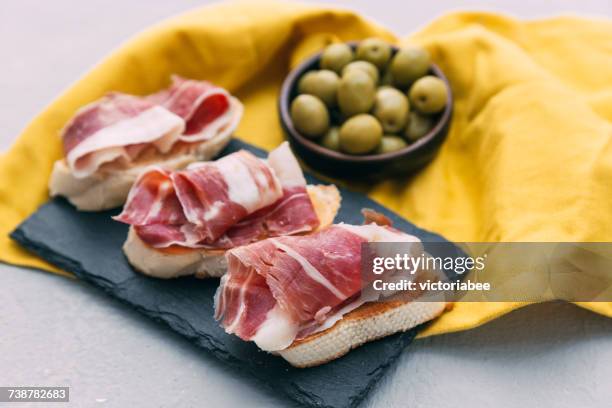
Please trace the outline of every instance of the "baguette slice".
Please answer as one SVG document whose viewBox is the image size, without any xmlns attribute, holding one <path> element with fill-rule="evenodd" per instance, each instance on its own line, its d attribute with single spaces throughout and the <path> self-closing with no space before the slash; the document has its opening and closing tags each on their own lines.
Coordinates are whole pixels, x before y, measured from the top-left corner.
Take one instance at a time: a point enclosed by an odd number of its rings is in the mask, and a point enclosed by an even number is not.
<svg viewBox="0 0 612 408">
<path fill-rule="evenodd" d="M 143 274 L 158 278 L 166 279 L 190 275 L 194 275 L 199 278 L 220 277 L 225 274 L 227 267 L 225 256 L 225 250 L 219 250 L 183 248 L 174 247 L 162 249 L 157 249 L 148 245 L 140 239 L 132 227 L 130 227 L 127 239 L 123 246 L 123 250 L 130 264 L 137 270 Z M 341 196 L 335 185 L 308 185 L 307 190 L 320 222 L 319 229 L 326 227 L 332 224 L 340 206 Z"/>
<path fill-rule="evenodd" d="M 124 204 L 132 185 L 141 173 L 149 166 L 156 165 L 171 169 L 181 169 L 193 162 L 210 160 L 218 154 L 229 142 L 232 136 L 232 132 L 221 132 L 211 139 L 201 143 L 194 150 L 167 157 L 163 160 L 147 161 L 128 168 L 105 173 L 96 173 L 85 178 L 76 178 L 69 169 L 64 159 L 56 161 L 54 165 L 49 183 L 50 196 L 64 196 L 78 209 L 84 211 L 99 211 L 118 207 Z"/>
<path fill-rule="evenodd" d="M 368 342 L 400 332 L 404 332 L 439 316 L 445 309 L 447 304 L 443 302 L 417 302 L 392 301 L 388 302 L 374 302 L 365 304 L 345 315 L 330 328 L 313 334 L 303 339 L 295 341 L 292 345 L 277 353 L 294 366 L 301 368 L 310 367 L 323 364 L 347 354 L 350 350 Z"/>
</svg>

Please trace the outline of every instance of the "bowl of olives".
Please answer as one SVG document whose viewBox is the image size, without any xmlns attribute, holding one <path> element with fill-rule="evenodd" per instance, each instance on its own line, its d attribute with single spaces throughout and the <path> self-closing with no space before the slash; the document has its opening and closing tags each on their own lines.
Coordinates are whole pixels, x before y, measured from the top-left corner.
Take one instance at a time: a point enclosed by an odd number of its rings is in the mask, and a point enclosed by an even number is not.
<svg viewBox="0 0 612 408">
<path fill-rule="evenodd" d="M 334 177 L 372 179 L 413 173 L 432 160 L 447 135 L 452 115 L 452 94 L 448 81 L 441 70 L 431 62 L 428 52 L 420 47 L 410 46 L 399 48 L 374 37 L 357 43 L 333 43 L 303 62 L 288 75 L 282 86 L 279 99 L 279 107 L 281 124 L 294 150 L 312 168 Z"/>
</svg>

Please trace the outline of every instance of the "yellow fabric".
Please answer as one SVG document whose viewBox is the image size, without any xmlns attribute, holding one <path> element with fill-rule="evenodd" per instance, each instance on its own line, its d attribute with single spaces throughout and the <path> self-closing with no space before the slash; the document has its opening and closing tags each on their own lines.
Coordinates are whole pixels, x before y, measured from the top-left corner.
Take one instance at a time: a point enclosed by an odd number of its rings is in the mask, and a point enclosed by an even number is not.
<svg viewBox="0 0 612 408">
<path fill-rule="evenodd" d="M 434 162 L 414 178 L 383 182 L 373 187 L 353 185 L 417 224 L 457 241 L 482 241 L 579 240 L 612 241 L 612 70 L 612 21 L 565 18 L 525 22 L 491 14 L 458 13 L 442 17 L 410 39 L 426 46 L 450 79 L 455 97 L 455 115 L 449 137 Z M 246 111 L 237 133 L 243 139 L 270 150 L 284 139 L 277 118 L 276 99 L 282 80 L 291 66 L 331 41 L 378 36 L 394 42 L 398 40 L 392 33 L 350 12 L 288 3 L 228 3 L 197 10 L 155 26 L 121 47 L 61 95 L 26 128 L 11 149 L 0 157 L 0 260 L 59 273 L 57 269 L 23 251 L 9 240 L 6 234 L 47 199 L 47 181 L 53 162 L 62 155 L 57 132 L 78 108 L 112 90 L 141 94 L 151 93 L 168 84 L 170 74 L 209 79 L 230 90 L 244 102 Z M 426 329 L 426 335 L 472 328 L 522 305 L 508 303 L 462 303 Z M 612 303 L 593 303 L 580 306 L 612 317 Z"/>
</svg>

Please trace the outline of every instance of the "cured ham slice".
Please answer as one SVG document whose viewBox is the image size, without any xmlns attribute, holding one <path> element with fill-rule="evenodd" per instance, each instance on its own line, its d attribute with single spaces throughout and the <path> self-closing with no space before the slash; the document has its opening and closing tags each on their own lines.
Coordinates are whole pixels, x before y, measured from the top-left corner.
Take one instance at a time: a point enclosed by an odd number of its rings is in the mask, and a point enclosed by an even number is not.
<svg viewBox="0 0 612 408">
<path fill-rule="evenodd" d="M 295 341 L 317 331 L 330 327 L 345 314 L 362 305 L 367 300 L 359 295 L 363 286 L 361 271 L 361 245 L 367 242 L 410 242 L 420 249 L 421 245 L 417 238 L 387 226 L 372 224 L 358 226 L 338 224 L 311 235 L 278 237 L 231 249 L 226 255 L 228 269 L 215 296 L 215 315 L 227 332 L 235 334 L 244 340 L 253 340 L 262 350 L 273 351 L 283 350 Z"/>
<path fill-rule="evenodd" d="M 206 81 L 189 80 L 174 74 L 172 78 L 172 84 L 168 89 L 149 96 L 148 100 L 165 108 L 184 119 L 186 125 L 184 133 L 181 138 L 184 142 L 192 142 L 208 140 L 220 132 L 226 131 L 226 129 L 235 127 L 235 121 L 237 105 L 227 91 Z"/>
<path fill-rule="evenodd" d="M 268 164 L 273 170 L 283 190 L 283 196 L 273 204 L 254 213 L 228 230 L 223 239 L 216 243 L 217 247 L 230 248 L 246 244 L 272 236 L 292 235 L 311 231 L 319 226 L 319 220 L 314 210 L 313 205 L 306 189 L 306 181 L 300 168 L 287 143 L 283 143 L 280 147 L 271 152 L 267 159 Z"/>
<path fill-rule="evenodd" d="M 226 91 L 205 81 L 188 80 L 174 76 L 171 88 L 145 98 L 119 93 L 112 93 L 99 100 L 80 109 L 62 131 L 62 138 L 66 162 L 73 175 L 78 178 L 85 178 L 95 173 L 105 163 L 116 163 L 122 168 L 129 166 L 152 147 L 156 153 L 163 155 L 171 153 L 179 145 L 183 147 L 183 153 L 216 136 L 229 135 L 236 127 L 240 119 L 242 111 L 241 104 Z"/>
<path fill-rule="evenodd" d="M 182 209 L 181 204 L 176 194 L 171 178 L 171 172 L 157 167 L 153 167 L 147 173 L 143 174 L 137 182 L 138 188 L 131 188 L 127 201 L 123 211 L 117 218 L 124 222 L 136 225 L 167 224 L 181 224 L 186 222 Z"/>
<path fill-rule="evenodd" d="M 247 151 L 239 151 L 212 162 L 197 163 L 182 171 L 170 172 L 155 168 L 143 174 L 131 189 L 123 212 L 114 219 L 133 226 L 140 239 L 154 248 L 164 248 L 175 245 L 192 248 L 210 248 L 225 249 L 245 244 L 268 237 L 299 233 L 313 230 L 320 224 L 306 190 L 306 183 L 298 164 L 286 142 L 269 155 L 267 162 L 257 158 Z"/>
<path fill-rule="evenodd" d="M 72 120 L 67 124 L 62 133 L 64 152 L 68 166 L 76 177 L 83 178 L 93 174 L 102 164 L 118 160 L 129 162 L 135 158 L 145 145 L 150 144 L 154 146 L 162 153 L 168 152 L 185 128 L 184 120 L 166 109 L 134 96 L 117 93 L 112 93 L 101 99 L 80 109 Z"/>
</svg>

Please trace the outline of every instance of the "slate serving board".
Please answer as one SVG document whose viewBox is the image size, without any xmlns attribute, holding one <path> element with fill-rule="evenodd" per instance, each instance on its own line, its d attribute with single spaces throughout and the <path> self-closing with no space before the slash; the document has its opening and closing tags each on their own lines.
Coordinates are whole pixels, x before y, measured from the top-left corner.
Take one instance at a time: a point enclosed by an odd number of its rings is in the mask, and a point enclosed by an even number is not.
<svg viewBox="0 0 612 408">
<path fill-rule="evenodd" d="M 399 355 L 414 339 L 416 330 L 394 335 L 358 348 L 341 358 L 322 366 L 305 369 L 293 368 L 281 358 L 260 351 L 253 344 L 225 334 L 213 317 L 213 296 L 219 280 L 200 280 L 190 277 L 171 280 L 159 280 L 141 275 L 133 271 L 122 254 L 121 247 L 126 237 L 128 226 L 111 220 L 111 215 L 117 214 L 119 210 L 94 213 L 79 212 L 63 198 L 51 199 L 11 233 L 11 237 L 23 246 L 46 260 L 128 304 L 145 315 L 166 324 L 174 331 L 187 338 L 223 362 L 241 371 L 249 373 L 281 398 L 305 407 L 353 407 L 359 404 Z M 362 224 L 361 209 L 365 207 L 374 209 L 387 215 L 399 229 L 419 237 L 425 242 L 447 242 L 442 237 L 419 228 L 361 194 L 341 188 L 342 206 L 335 221 L 357 224 Z M 261 157 L 267 156 L 266 152 L 238 140 L 233 140 L 222 155 L 241 149 L 246 149 Z M 309 184 L 321 184 L 314 176 L 306 175 Z"/>
</svg>

